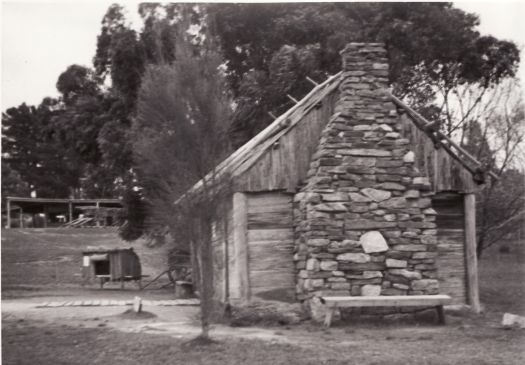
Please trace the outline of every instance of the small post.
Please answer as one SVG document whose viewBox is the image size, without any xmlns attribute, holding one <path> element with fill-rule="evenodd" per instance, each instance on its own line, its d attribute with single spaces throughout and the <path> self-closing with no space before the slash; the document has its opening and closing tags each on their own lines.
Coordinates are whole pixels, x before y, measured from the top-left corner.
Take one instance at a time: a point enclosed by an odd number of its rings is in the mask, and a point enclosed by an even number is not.
<svg viewBox="0 0 525 365">
<path fill-rule="evenodd" d="M 19 225 L 20 228 L 24 228 L 23 225 L 23 208 L 21 207 L 20 206 Z"/>
<path fill-rule="evenodd" d="M 136 313 L 140 313 L 142 310 L 142 301 L 140 297 L 136 296 L 134 297 L 133 306 L 133 311 Z"/>
<path fill-rule="evenodd" d="M 481 311 L 481 307 L 479 297 L 478 276 L 476 244 L 476 224 L 475 193 L 468 193 L 464 195 L 465 234 L 465 244 L 467 273 L 468 295 L 468 301 L 474 313 L 479 314 Z"/>
<path fill-rule="evenodd" d="M 10 198 L 7 198 L 7 221 L 6 228 L 9 229 L 11 228 L 11 203 Z"/>
<path fill-rule="evenodd" d="M 335 303 L 332 305 L 327 306 L 326 311 L 325 317 L 324 326 L 328 328 L 331 326 L 332 319 L 336 310 L 336 305 Z"/>
<path fill-rule="evenodd" d="M 440 306 L 436 306 L 437 320 L 439 325 L 445 325 L 446 323 L 444 309 L 442 305 L 438 305 Z"/>
<path fill-rule="evenodd" d="M 48 216 L 47 207 L 44 202 L 44 208 L 43 206 L 44 214 L 44 228 L 47 228 L 48 222 Z"/>
<path fill-rule="evenodd" d="M 71 222 L 73 219 L 73 206 L 72 201 L 69 201 L 68 206 L 68 215 L 69 219 L 68 222 Z"/>
<path fill-rule="evenodd" d="M 99 227 L 100 227 L 100 203 L 98 200 L 96 203 L 96 216 L 95 214 L 96 226 Z"/>
</svg>

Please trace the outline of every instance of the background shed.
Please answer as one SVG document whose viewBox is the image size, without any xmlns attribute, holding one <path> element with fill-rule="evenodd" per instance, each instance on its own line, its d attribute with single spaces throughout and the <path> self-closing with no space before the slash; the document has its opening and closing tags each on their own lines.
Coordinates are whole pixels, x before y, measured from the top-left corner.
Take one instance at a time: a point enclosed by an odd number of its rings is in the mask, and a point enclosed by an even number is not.
<svg viewBox="0 0 525 365">
<path fill-rule="evenodd" d="M 123 283 L 132 280 L 140 282 L 142 276 L 140 260 L 138 256 L 132 248 L 120 249 L 106 249 L 96 248 L 83 251 L 83 275 L 85 280 L 100 280 L 101 287 L 107 281 L 119 282 Z"/>
</svg>

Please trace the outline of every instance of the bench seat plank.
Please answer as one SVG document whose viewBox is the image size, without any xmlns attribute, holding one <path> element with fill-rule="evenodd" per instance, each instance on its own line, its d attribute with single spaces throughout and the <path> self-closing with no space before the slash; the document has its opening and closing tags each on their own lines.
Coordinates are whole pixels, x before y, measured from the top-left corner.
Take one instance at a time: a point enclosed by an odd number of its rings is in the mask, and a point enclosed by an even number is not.
<svg viewBox="0 0 525 365">
<path fill-rule="evenodd" d="M 416 295 L 412 296 L 363 296 L 327 297 L 322 297 L 323 301 L 329 306 L 344 307 L 370 307 L 393 306 L 429 306 L 446 305 L 451 302 L 451 298 L 447 295 Z"/>
<path fill-rule="evenodd" d="M 436 307 L 439 323 L 443 325 L 445 321 L 443 309 L 443 305 L 449 304 L 451 301 L 451 297 L 447 295 L 443 295 L 424 295 L 402 296 L 345 296 L 321 297 L 322 302 L 326 304 L 327 308 L 325 322 L 325 326 L 330 327 L 332 318 L 335 311 L 338 307 L 393 307 L 416 306 L 421 306 Z"/>
</svg>

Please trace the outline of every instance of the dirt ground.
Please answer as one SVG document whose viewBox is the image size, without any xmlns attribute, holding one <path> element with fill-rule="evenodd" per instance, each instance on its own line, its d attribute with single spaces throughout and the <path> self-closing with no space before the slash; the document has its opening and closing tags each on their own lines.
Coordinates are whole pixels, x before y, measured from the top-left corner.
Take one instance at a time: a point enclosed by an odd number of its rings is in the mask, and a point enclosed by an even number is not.
<svg viewBox="0 0 525 365">
<path fill-rule="evenodd" d="M 128 306 L 36 308 L 37 304 L 51 300 L 56 301 L 76 299 L 131 299 L 136 295 L 151 300 L 173 299 L 171 290 L 155 290 L 139 291 L 131 287 L 125 290 L 84 288 L 51 284 L 11 285 L 7 281 L 7 290 L 2 289 L 2 364 L 226 364 L 492 364 L 525 364 L 525 330 L 501 328 L 500 322 L 503 312 L 525 315 L 525 252 L 523 244 L 511 244 L 510 254 L 503 254 L 495 250 L 487 253 L 480 262 L 480 292 L 485 311 L 481 316 L 475 316 L 465 311 L 447 311 L 447 326 L 436 326 L 433 311 L 428 311 L 399 318 L 355 317 L 335 322 L 333 327 L 327 330 L 317 324 L 306 321 L 292 325 L 271 325 L 264 327 L 231 327 L 224 325 L 215 325 L 211 334 L 216 343 L 206 346 L 199 346 L 190 341 L 199 333 L 197 307 L 175 307 L 145 306 L 143 310 L 153 315 L 140 317 L 124 314 Z M 2 255 L 5 246 L 2 239 Z M 13 250 L 11 257 L 17 256 Z"/>
<path fill-rule="evenodd" d="M 328 330 L 309 322 L 291 326 L 276 326 L 264 328 L 235 328 L 216 325 L 212 332 L 215 344 L 203 347 L 190 345 L 189 341 L 198 334 L 197 309 L 188 307 L 146 307 L 145 310 L 157 316 L 153 318 L 123 319 L 124 307 L 69 308 L 39 309 L 22 308 L 3 312 L 2 334 L 3 364 L 105 364 L 109 363 L 128 364 L 239 364 L 525 364 L 525 332 L 521 330 L 503 330 L 495 318 L 448 315 L 447 326 L 435 326 L 432 315 L 422 314 L 417 317 L 385 322 L 371 319 L 336 323 L 335 327 Z"/>
</svg>

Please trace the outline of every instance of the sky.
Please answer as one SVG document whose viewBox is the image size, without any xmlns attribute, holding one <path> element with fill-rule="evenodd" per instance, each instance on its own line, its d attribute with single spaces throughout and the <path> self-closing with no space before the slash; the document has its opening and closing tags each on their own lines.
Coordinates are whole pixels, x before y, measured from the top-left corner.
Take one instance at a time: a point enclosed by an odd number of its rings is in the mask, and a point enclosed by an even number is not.
<svg viewBox="0 0 525 365">
<path fill-rule="evenodd" d="M 96 38 L 100 31 L 102 18 L 110 4 L 115 1 L 27 1 L 1 0 L 1 93 L 0 102 L 2 110 L 25 102 L 32 105 L 39 104 L 45 96 L 58 96 L 55 85 L 59 75 L 70 65 L 75 64 L 91 66 L 96 47 Z M 480 15 L 481 23 L 479 30 L 482 34 L 491 34 L 499 38 L 513 40 L 521 49 L 522 66 L 519 73 L 523 85 L 525 85 L 525 13 L 525 1 L 513 2 L 498 1 L 486 2 L 455 2 L 456 7 Z M 125 1 L 129 18 L 135 28 L 140 28 L 136 1 Z"/>
</svg>

